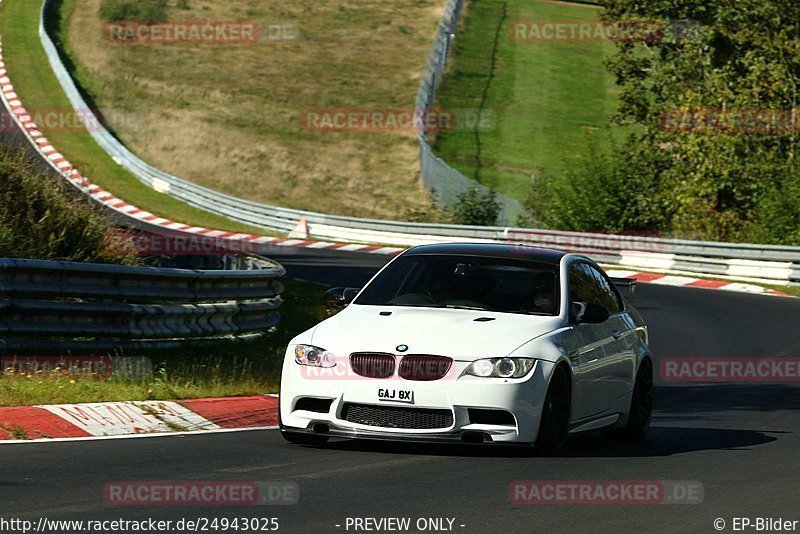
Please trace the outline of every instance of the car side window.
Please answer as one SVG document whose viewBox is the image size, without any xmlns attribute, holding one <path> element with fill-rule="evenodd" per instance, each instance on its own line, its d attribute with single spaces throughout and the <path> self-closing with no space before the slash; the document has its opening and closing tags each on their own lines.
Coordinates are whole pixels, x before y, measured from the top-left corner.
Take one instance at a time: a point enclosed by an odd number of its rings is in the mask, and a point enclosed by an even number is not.
<svg viewBox="0 0 800 534">
<path fill-rule="evenodd" d="M 602 274 L 590 265 L 583 263 L 574 263 L 570 268 L 569 276 L 570 294 L 570 302 L 581 302 L 600 305 L 606 308 L 612 313 L 618 312 L 622 309 L 620 303 L 616 294 Z"/>
<path fill-rule="evenodd" d="M 569 276 L 570 296 L 570 301 L 587 303 L 600 304 L 602 300 L 600 296 L 596 282 L 591 272 L 586 269 L 587 265 L 580 263 L 574 263 L 570 268 Z"/>
<path fill-rule="evenodd" d="M 591 270 L 599 286 L 603 293 L 603 305 L 612 313 L 622 311 L 623 307 L 618 294 L 605 276 L 596 269 L 590 266 L 586 265 L 589 270 Z"/>
</svg>

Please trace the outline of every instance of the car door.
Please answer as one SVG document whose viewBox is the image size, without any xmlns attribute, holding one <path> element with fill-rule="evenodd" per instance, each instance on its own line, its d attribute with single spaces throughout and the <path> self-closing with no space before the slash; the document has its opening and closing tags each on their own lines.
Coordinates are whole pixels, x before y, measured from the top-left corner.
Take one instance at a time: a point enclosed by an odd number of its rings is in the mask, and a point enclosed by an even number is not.
<svg viewBox="0 0 800 534">
<path fill-rule="evenodd" d="M 618 342 L 617 321 L 613 320 L 613 315 L 620 311 L 611 308 L 612 317 L 600 324 L 578 323 L 573 316 L 573 329 L 577 343 L 573 353 L 569 354 L 575 378 L 575 398 L 573 419 L 578 420 L 600 414 L 611 408 L 617 392 L 609 378 L 609 373 L 613 373 L 619 347 Z M 575 303 L 593 304 L 607 307 L 612 304 L 607 293 L 599 281 L 603 277 L 590 263 L 576 262 L 569 267 L 569 302 L 571 310 Z"/>
<path fill-rule="evenodd" d="M 632 321 L 625 309 L 624 303 L 621 296 L 607 275 L 593 266 L 588 266 L 596 280 L 601 291 L 602 305 L 609 310 L 610 316 L 606 324 L 613 339 L 606 347 L 603 377 L 604 387 L 608 392 L 612 403 L 632 390 L 636 359 L 635 350 L 636 342 L 635 335 L 631 327 Z"/>
</svg>

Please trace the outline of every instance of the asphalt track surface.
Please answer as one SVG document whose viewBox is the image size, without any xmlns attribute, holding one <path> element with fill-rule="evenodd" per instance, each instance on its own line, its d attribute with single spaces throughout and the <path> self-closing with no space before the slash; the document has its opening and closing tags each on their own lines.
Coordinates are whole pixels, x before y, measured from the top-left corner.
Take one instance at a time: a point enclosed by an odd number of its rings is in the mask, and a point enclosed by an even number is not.
<svg viewBox="0 0 800 534">
<path fill-rule="evenodd" d="M 712 524 L 717 517 L 726 520 L 725 531 L 732 531 L 733 517 L 799 519 L 800 388 L 790 385 L 731 384 L 711 386 L 665 384 L 657 379 L 654 420 L 647 441 L 635 444 L 591 434 L 571 439 L 561 458 L 536 458 L 516 449 L 463 446 L 384 444 L 338 440 L 322 448 L 288 445 L 275 430 L 151 438 L 10 445 L 0 447 L 0 518 L 102 519 L 279 517 L 281 532 L 344 532 L 347 517 L 408 517 L 412 519 L 434 517 L 454 518 L 455 532 L 718 532 Z M 633 300 L 649 324 L 656 363 L 664 357 L 796 357 L 800 352 L 800 300 L 643 284 Z M 300 485 L 300 504 L 292 506 L 239 508 L 225 507 L 123 507 L 105 505 L 102 490 L 108 481 L 294 481 Z M 511 480 L 581 480 L 695 480 L 704 483 L 705 502 L 694 505 L 513 505 L 507 498 Z M 364 254 L 305 250 L 275 257 L 286 265 L 290 276 L 332 285 L 361 285 L 388 258 Z"/>
</svg>

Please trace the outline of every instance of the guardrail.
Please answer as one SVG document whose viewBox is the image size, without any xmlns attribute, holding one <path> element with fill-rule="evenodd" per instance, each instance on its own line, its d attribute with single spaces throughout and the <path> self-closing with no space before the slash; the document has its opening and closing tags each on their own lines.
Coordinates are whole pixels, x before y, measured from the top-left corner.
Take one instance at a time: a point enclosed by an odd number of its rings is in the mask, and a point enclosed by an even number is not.
<svg viewBox="0 0 800 534">
<path fill-rule="evenodd" d="M 261 260 L 265 268 L 249 271 L 218 271 L 171 269 L 37 260 L 0 258 L 0 348 L 70 345 L 64 338 L 74 339 L 79 346 L 87 343 L 85 338 L 118 339 L 137 343 L 173 341 L 181 339 L 206 339 L 226 336 L 241 337 L 266 330 L 278 323 L 283 285 L 277 280 L 286 273 L 278 263 Z"/>
<path fill-rule="evenodd" d="M 180 179 L 157 170 L 137 158 L 104 129 L 94 127 L 91 132 L 102 146 L 120 163 L 146 184 L 198 207 L 249 224 L 282 232 L 291 232 L 302 220 L 307 223 L 301 238 L 346 242 L 375 243 L 403 246 L 452 241 L 467 241 L 521 243 L 584 252 L 607 264 L 634 269 L 719 276 L 740 280 L 785 284 L 800 284 L 800 247 L 708 242 L 640 236 L 537 230 L 509 227 L 482 227 L 401 222 L 337 216 L 265 205 L 229 196 Z M 74 107 L 81 110 L 87 107 L 46 32 L 42 19 L 40 23 L 41 40 L 52 67 Z M 61 169 L 40 150 L 43 159 L 68 181 L 97 200 L 114 209 L 117 217 L 135 226 L 156 226 L 157 217 L 138 218 L 93 194 L 92 187 L 82 187 L 74 177 L 76 171 Z M 422 82 L 433 87 L 438 82 L 434 77 Z M 39 149 L 36 141 L 22 128 L 32 145 Z M 457 18 L 457 11 L 450 11 L 444 17 Z M 441 57 L 435 46 L 431 56 Z M 168 228 L 186 226 L 171 222 Z M 455 28 L 452 23 L 439 28 Z M 42 14 L 49 3 L 44 0 Z M 4 102 L 8 106 L 5 95 L 1 94 Z"/>
</svg>

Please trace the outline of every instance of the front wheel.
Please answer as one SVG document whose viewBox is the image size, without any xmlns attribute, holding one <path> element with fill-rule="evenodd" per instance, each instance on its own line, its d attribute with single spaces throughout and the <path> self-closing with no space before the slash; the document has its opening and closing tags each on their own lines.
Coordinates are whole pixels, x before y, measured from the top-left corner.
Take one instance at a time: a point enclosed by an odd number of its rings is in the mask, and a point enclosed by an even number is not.
<svg viewBox="0 0 800 534">
<path fill-rule="evenodd" d="M 649 358 L 643 360 L 637 373 L 631 404 L 630 412 L 627 424 L 622 430 L 623 436 L 632 439 L 640 440 L 644 438 L 650 424 L 652 412 L 653 373 L 652 364 Z"/>
<path fill-rule="evenodd" d="M 554 455 L 558 453 L 566 441 L 569 431 L 571 404 L 571 390 L 570 381 L 567 370 L 562 366 L 557 366 L 554 372 L 549 384 L 542 411 L 539 431 L 535 446 L 536 452 L 541 455 Z"/>
</svg>

